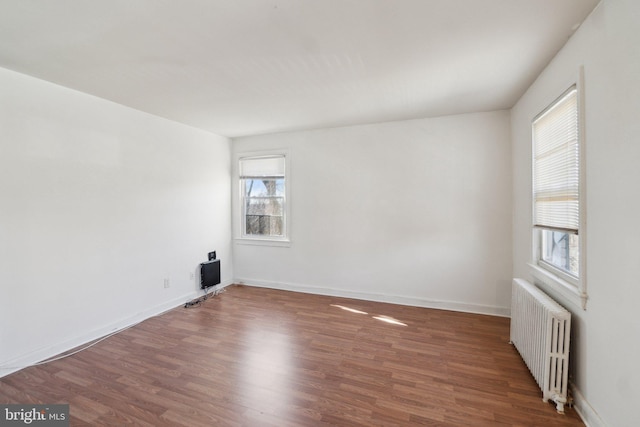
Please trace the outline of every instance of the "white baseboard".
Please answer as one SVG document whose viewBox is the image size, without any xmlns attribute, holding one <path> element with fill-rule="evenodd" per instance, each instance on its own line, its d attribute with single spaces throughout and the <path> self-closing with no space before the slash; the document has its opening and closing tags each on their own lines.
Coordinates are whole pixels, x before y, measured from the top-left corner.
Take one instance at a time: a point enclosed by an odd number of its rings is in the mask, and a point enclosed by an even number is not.
<svg viewBox="0 0 640 427">
<path fill-rule="evenodd" d="M 588 402 L 580 391 L 574 384 L 570 382 L 569 385 L 573 399 L 573 407 L 581 418 L 586 427 L 606 427 L 606 425 Z"/>
<path fill-rule="evenodd" d="M 510 307 L 502 307 L 447 301 L 430 300 L 425 298 L 401 296 L 397 295 L 362 292 L 358 291 L 351 291 L 340 289 L 276 282 L 265 281 L 241 278 L 237 278 L 235 282 L 249 286 L 260 287 L 306 293 L 381 302 L 420 307 L 489 315 L 504 317 L 510 317 Z"/>
<path fill-rule="evenodd" d="M 134 315 L 114 322 L 89 332 L 64 341 L 53 346 L 44 347 L 13 359 L 7 361 L 0 366 L 0 378 L 45 360 L 49 359 L 73 349 L 92 342 L 96 340 L 130 327 L 145 320 L 156 316 L 184 304 L 201 296 L 202 292 L 197 290 L 146 309 Z M 230 280 L 215 286 L 216 290 L 221 289 L 234 283 Z"/>
</svg>

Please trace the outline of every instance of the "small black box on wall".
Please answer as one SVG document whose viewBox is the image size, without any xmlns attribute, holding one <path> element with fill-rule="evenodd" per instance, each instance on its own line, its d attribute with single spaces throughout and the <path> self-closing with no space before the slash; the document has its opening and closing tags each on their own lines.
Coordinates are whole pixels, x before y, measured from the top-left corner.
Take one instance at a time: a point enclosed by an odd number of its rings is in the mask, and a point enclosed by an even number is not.
<svg viewBox="0 0 640 427">
<path fill-rule="evenodd" d="M 201 289 L 206 289 L 213 286 L 220 284 L 220 260 L 214 259 L 207 262 L 200 264 Z"/>
</svg>

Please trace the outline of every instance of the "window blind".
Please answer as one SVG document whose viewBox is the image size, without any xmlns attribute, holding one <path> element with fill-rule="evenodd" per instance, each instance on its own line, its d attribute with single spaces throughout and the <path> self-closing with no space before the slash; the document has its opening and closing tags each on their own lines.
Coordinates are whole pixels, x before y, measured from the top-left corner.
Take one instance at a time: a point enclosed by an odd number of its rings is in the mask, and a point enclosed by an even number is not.
<svg viewBox="0 0 640 427">
<path fill-rule="evenodd" d="M 544 228 L 578 234 L 579 228 L 579 156 L 578 113 L 577 90 L 573 87 L 548 109 L 533 121 L 534 163 L 533 167 L 534 217 L 534 226 Z"/>
<path fill-rule="evenodd" d="M 257 157 L 240 159 L 239 164 L 239 174 L 241 179 L 246 178 L 280 178 L 285 176 L 285 160 L 284 156 L 274 156 L 272 157 Z"/>
</svg>

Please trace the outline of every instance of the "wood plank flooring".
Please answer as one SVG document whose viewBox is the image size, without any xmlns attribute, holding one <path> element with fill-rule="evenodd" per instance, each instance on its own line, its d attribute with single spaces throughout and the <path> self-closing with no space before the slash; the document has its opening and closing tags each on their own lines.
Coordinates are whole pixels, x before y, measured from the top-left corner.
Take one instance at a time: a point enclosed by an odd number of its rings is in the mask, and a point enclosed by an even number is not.
<svg viewBox="0 0 640 427">
<path fill-rule="evenodd" d="M 566 415 L 557 414 L 553 404 L 542 402 L 540 390 L 514 348 L 509 343 L 509 319 L 241 286 L 230 286 L 226 291 L 194 308 L 178 308 L 145 321 L 72 356 L 43 365 L 31 367 L 0 379 L 0 401 L 4 403 L 70 403 L 71 426 L 98 425 L 178 426 L 496 426 L 583 426 L 574 410 L 566 407 Z"/>
</svg>

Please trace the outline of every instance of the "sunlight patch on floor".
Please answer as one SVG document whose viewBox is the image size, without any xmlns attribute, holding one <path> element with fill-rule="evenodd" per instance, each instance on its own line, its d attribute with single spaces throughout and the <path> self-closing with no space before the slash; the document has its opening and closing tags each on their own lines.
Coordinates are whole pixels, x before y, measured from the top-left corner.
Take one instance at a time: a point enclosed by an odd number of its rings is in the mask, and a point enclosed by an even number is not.
<svg viewBox="0 0 640 427">
<path fill-rule="evenodd" d="M 340 305 L 335 304 L 331 304 L 332 307 L 336 307 L 341 309 L 347 311 L 354 313 L 361 314 L 369 314 L 366 312 L 362 311 L 348 307 Z"/>
<path fill-rule="evenodd" d="M 372 316 L 372 318 L 387 323 L 402 326 L 408 326 L 407 324 L 400 321 L 392 317 L 384 315 Z M 337 304 L 330 304 L 331 307 L 335 307 L 352 313 L 368 315 L 369 313 L 359 310 L 350 307 Z"/>
<path fill-rule="evenodd" d="M 404 326 L 408 326 L 408 325 L 392 317 L 381 315 L 377 316 L 373 316 L 374 319 L 382 321 L 388 323 L 396 325 Z"/>
</svg>

